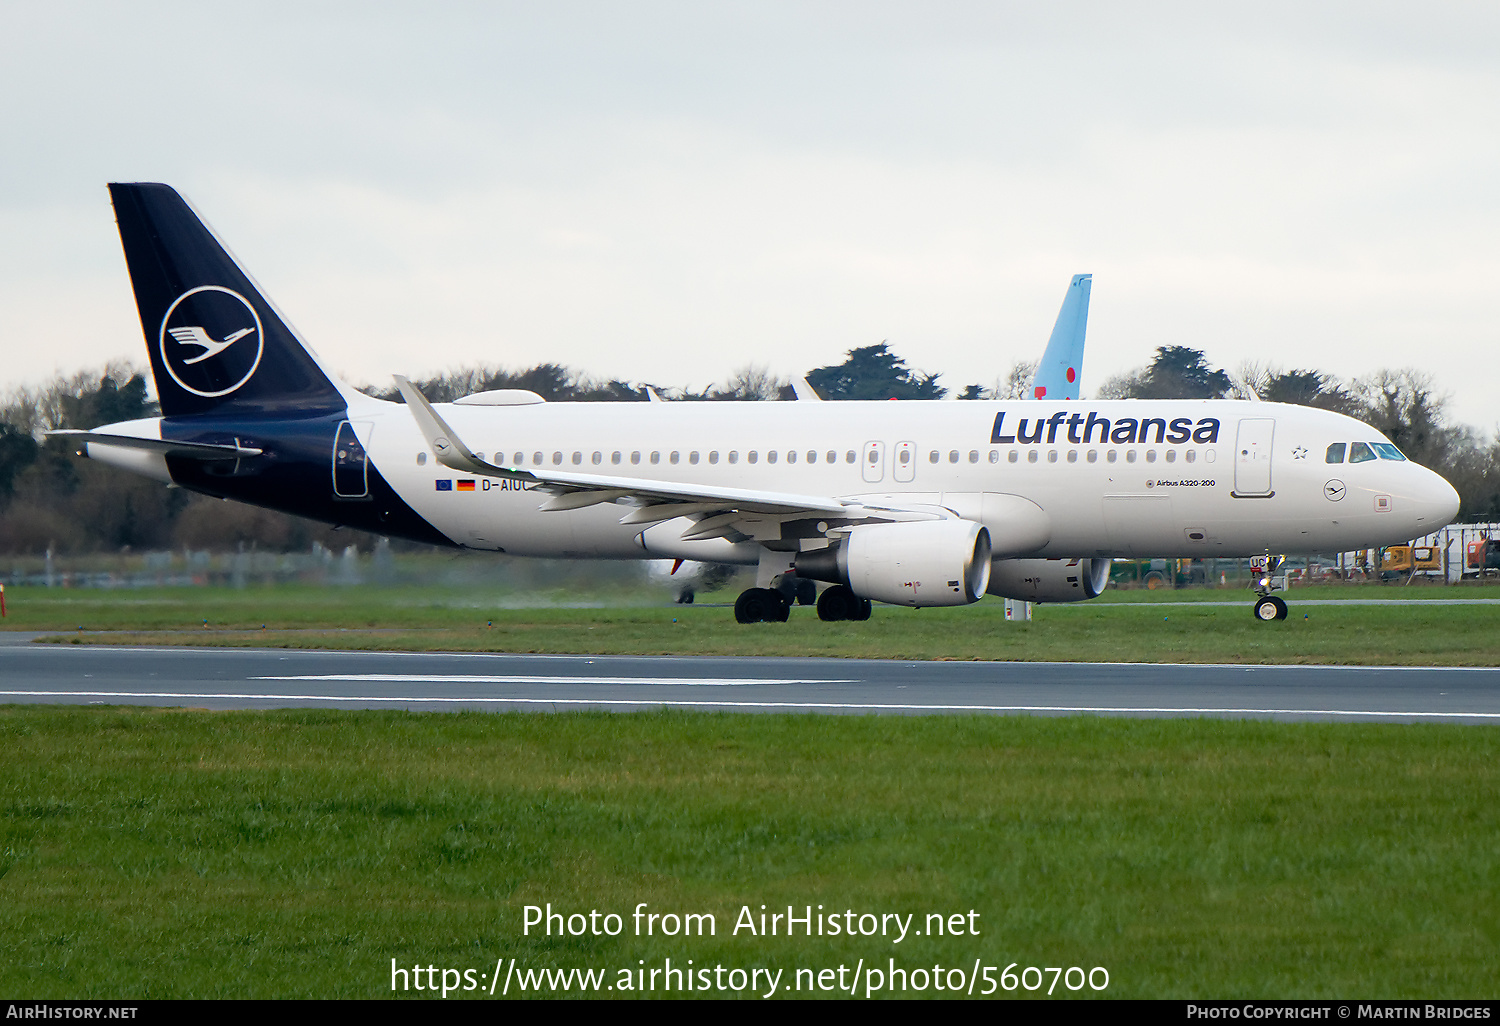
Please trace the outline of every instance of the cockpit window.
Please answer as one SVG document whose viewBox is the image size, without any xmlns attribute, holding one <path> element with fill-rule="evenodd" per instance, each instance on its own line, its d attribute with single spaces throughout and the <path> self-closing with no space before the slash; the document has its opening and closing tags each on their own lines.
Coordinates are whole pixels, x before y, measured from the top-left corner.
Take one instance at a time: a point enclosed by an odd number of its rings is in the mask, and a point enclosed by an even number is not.
<svg viewBox="0 0 1500 1026">
<path fill-rule="evenodd" d="M 1349 459 L 1349 463 L 1357 463 L 1369 461 L 1377 459 L 1376 455 L 1369 445 L 1363 442 L 1355 442 L 1350 446 Z"/>
<path fill-rule="evenodd" d="M 1382 459 L 1397 461 L 1405 461 L 1405 457 L 1395 445 L 1388 443 L 1371 443 L 1373 448 Z"/>
<path fill-rule="evenodd" d="M 1328 446 L 1326 457 L 1326 463 L 1331 464 L 1340 464 L 1344 462 L 1345 454 L 1347 448 L 1346 443 L 1338 442 Z"/>
</svg>

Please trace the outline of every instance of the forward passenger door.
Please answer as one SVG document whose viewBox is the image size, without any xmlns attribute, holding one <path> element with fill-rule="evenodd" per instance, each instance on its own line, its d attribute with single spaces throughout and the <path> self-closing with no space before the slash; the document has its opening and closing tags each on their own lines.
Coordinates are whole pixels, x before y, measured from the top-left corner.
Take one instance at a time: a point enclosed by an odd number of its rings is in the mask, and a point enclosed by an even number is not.
<svg viewBox="0 0 1500 1026">
<path fill-rule="evenodd" d="M 1268 497 L 1272 495 L 1272 449 L 1275 421 L 1269 418 L 1248 418 L 1239 420 L 1236 445 L 1234 497 Z"/>
</svg>

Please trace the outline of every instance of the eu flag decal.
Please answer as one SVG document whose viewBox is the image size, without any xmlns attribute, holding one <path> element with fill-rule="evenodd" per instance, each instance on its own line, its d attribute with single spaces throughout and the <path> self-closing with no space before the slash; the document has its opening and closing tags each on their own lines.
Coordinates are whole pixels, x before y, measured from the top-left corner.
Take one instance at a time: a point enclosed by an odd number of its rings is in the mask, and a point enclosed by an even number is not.
<svg viewBox="0 0 1500 1026">
<path fill-rule="evenodd" d="M 457 490 L 461 492 L 473 492 L 476 488 L 476 481 L 471 479 L 457 481 Z"/>
<path fill-rule="evenodd" d="M 435 486 L 437 491 L 453 491 L 453 482 L 449 479 L 439 479 L 435 481 Z"/>
</svg>

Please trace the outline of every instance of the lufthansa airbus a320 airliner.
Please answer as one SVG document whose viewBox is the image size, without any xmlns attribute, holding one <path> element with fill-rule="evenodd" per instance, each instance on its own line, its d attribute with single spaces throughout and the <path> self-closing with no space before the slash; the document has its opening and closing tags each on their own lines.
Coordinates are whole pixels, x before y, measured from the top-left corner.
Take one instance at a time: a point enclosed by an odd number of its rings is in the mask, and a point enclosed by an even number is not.
<svg viewBox="0 0 1500 1026">
<path fill-rule="evenodd" d="M 1113 557 L 1224 557 L 1376 547 L 1430 533 L 1455 517 L 1459 497 L 1442 477 L 1409 461 L 1374 428 L 1346 416 L 1301 406 L 1221 400 L 883 402 L 787 402 L 771 413 L 763 402 L 549 403 L 526 391 L 487 392 L 435 406 L 399 376 L 404 405 L 364 396 L 329 372 L 178 193 L 162 184 L 112 184 L 110 189 L 163 415 L 68 434 L 90 458 L 203 493 L 414 541 L 527 556 L 700 560 L 757 566 L 757 584 L 735 603 L 739 622 L 786 620 L 790 605 L 778 585 L 796 578 L 827 582 L 816 606 L 822 620 L 866 619 L 873 601 L 912 606 L 968 605 L 989 594 L 1040 602 L 1082 601 L 1102 593 Z M 1285 618 L 1285 604 L 1263 586 L 1253 610 L 1262 621 Z"/>
</svg>

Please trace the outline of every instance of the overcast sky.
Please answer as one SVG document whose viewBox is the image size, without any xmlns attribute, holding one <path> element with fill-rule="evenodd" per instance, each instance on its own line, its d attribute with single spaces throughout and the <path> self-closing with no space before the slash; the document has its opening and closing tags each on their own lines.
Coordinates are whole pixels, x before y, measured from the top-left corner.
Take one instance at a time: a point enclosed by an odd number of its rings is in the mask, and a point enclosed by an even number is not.
<svg viewBox="0 0 1500 1026">
<path fill-rule="evenodd" d="M 1353 375 L 1411 365 L 1433 373 L 1458 419 L 1490 433 L 1499 421 L 1500 7 L 1490 3 L 1165 4 L 553 3 L 543 4 L 0 4 L 0 390 L 125 356 L 144 363 L 144 348 L 104 186 L 108 180 L 167 181 L 188 197 L 328 363 L 359 384 L 479 362 L 518 367 L 554 360 L 601 375 L 700 388 L 753 361 L 786 375 L 841 361 L 847 349 L 882 341 L 956 391 L 1040 354 L 1071 273 L 1095 274 L 1083 391 L 1149 360 L 1158 345 L 1190 345 L 1231 370 L 1246 360 Z"/>
</svg>

